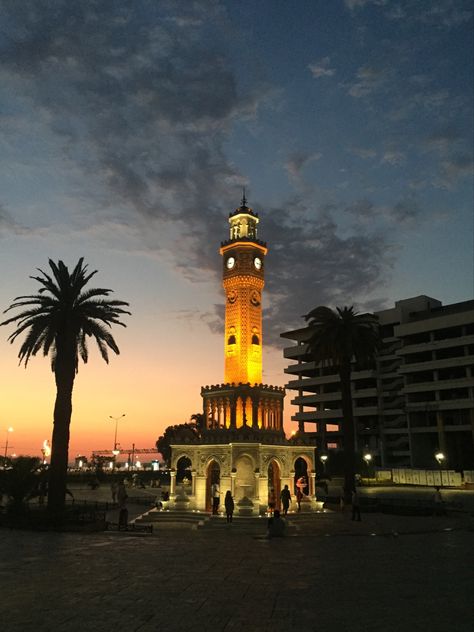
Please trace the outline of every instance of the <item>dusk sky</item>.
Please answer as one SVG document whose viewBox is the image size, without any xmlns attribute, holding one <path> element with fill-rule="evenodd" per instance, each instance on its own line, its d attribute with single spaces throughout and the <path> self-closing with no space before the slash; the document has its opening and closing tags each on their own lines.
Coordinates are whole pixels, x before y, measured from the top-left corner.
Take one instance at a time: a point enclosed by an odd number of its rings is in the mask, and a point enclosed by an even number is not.
<svg viewBox="0 0 474 632">
<path fill-rule="evenodd" d="M 473 299 L 473 29 L 471 0 L 192 0 L 113 0 L 0 0 L 0 181 L 0 309 L 6 309 L 15 296 L 36 293 L 38 286 L 30 277 L 37 267 L 47 270 L 49 257 L 73 267 L 81 255 L 97 274 L 92 285 L 114 289 L 116 298 L 129 301 L 132 315 L 113 332 L 122 353 L 106 365 L 94 349 L 76 377 L 69 457 L 113 446 L 113 416 L 127 414 L 118 425 L 121 446 L 151 447 L 167 425 L 186 421 L 202 408 L 200 386 L 223 382 L 223 299 L 219 246 L 228 236 L 228 214 L 238 205 L 245 185 L 249 205 L 261 216 L 259 237 L 267 242 L 264 341 L 264 383 L 285 385 L 282 332 L 303 325 L 302 315 L 318 305 L 356 305 L 361 311 L 390 307 L 394 301 L 423 293 L 447 303 Z M 4 444 L 7 426 L 15 427 L 9 440 L 16 454 L 39 454 L 43 440 L 51 436 L 55 389 L 49 361 L 37 355 L 26 368 L 18 366 L 18 345 L 6 342 L 12 326 L 0 328 L 0 445 Z M 289 391 L 286 406 L 286 432 L 291 432 Z"/>
</svg>

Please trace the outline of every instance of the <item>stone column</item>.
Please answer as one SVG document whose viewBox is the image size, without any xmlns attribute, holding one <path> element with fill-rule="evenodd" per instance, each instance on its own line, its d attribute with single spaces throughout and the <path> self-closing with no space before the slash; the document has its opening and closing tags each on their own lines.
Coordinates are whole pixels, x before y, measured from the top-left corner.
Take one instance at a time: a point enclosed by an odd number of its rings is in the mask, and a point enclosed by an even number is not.
<svg viewBox="0 0 474 632">
<path fill-rule="evenodd" d="M 231 493 L 234 498 L 235 495 L 235 486 L 236 476 L 236 472 L 232 472 L 230 476 L 231 476 Z"/>
<path fill-rule="evenodd" d="M 195 496 L 196 492 L 196 470 L 194 469 L 195 470 L 191 470 L 191 475 L 192 479 L 191 483 L 191 495 L 194 496 Z"/>
<path fill-rule="evenodd" d="M 310 472 L 309 479 L 309 496 L 315 499 L 316 499 L 316 472 Z"/>
<path fill-rule="evenodd" d="M 171 470 L 170 473 L 170 500 L 175 497 L 176 485 L 176 470 Z"/>
<path fill-rule="evenodd" d="M 255 500 L 258 504 L 259 503 L 260 495 L 259 478 L 260 480 L 260 472 L 255 472 L 254 477 L 255 475 Z"/>
</svg>

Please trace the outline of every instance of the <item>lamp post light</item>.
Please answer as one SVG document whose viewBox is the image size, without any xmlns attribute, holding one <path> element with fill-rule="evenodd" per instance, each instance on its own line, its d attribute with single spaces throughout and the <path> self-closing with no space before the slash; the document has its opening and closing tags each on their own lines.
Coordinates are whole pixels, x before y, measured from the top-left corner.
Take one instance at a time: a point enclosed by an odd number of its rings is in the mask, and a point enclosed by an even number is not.
<svg viewBox="0 0 474 632">
<path fill-rule="evenodd" d="M 443 464 L 444 464 L 446 458 L 443 452 L 440 451 L 435 454 L 435 458 L 437 461 L 439 466 L 440 472 L 440 484 L 441 488 L 443 486 L 442 475 Z"/>
<path fill-rule="evenodd" d="M 119 416 L 113 416 L 109 415 L 109 418 L 115 421 L 114 443 L 113 449 L 112 452 L 114 456 L 113 467 L 112 469 L 116 469 L 115 468 L 116 457 L 120 454 L 120 451 L 117 446 L 117 439 L 118 423 L 121 418 L 125 417 L 125 414 L 123 414 Z"/>
<path fill-rule="evenodd" d="M 6 430 L 5 450 L 4 451 L 4 469 L 6 466 L 6 462 L 9 444 L 9 434 L 14 431 L 13 427 L 8 427 Z"/>
<path fill-rule="evenodd" d="M 323 453 L 320 457 L 320 461 L 322 462 L 324 474 L 326 474 L 326 463 L 328 459 L 328 455 L 324 454 Z"/>
<path fill-rule="evenodd" d="M 370 464 L 372 460 L 372 456 L 370 453 L 366 452 L 363 456 L 364 461 L 366 462 L 367 468 L 367 476 L 369 476 L 370 470 Z"/>
</svg>

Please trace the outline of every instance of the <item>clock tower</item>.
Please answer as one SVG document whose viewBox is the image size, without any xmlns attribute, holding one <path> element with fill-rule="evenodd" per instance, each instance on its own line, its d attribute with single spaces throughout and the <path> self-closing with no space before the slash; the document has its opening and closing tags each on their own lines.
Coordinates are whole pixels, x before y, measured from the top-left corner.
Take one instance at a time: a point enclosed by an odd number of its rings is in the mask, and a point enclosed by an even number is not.
<svg viewBox="0 0 474 632">
<path fill-rule="evenodd" d="M 260 218 L 248 205 L 244 194 L 240 206 L 229 214 L 229 233 L 227 240 L 221 243 L 222 269 L 225 307 L 224 352 L 224 382 L 200 387 L 204 413 L 195 416 L 199 424 L 198 436 L 187 438 L 185 443 L 173 444 L 170 475 L 170 507 L 215 512 L 215 495 L 210 492 L 216 482 L 222 491 L 228 490 L 235 499 L 236 513 L 243 516 L 264 515 L 269 507 L 279 507 L 281 489 L 285 485 L 294 490 L 296 480 L 305 477 L 308 482 L 306 506 L 315 509 L 314 447 L 286 439 L 283 426 L 284 387 L 262 383 L 262 295 L 266 263 L 267 245 L 256 237 Z M 185 464 L 192 481 L 186 492 L 185 486 L 176 494 L 177 473 Z"/>
<path fill-rule="evenodd" d="M 259 384 L 262 380 L 262 292 L 264 285 L 264 259 L 267 252 L 266 245 L 257 239 L 258 215 L 247 206 L 244 194 L 241 206 L 229 215 L 230 238 L 221 245 L 220 253 L 223 258 L 223 284 L 226 300 L 224 354 L 225 358 L 224 373 L 224 382 Z"/>
<path fill-rule="evenodd" d="M 245 432 L 248 440 L 261 440 L 280 441 L 284 440 L 283 421 L 283 410 L 284 388 L 262 384 L 262 293 L 264 285 L 265 257 L 267 253 L 267 245 L 256 237 L 260 217 L 248 205 L 244 194 L 239 208 L 229 214 L 229 238 L 221 243 L 220 252 L 223 262 L 223 286 L 225 294 L 224 384 L 202 387 L 205 425 L 204 433 L 209 441 L 218 430 L 218 437 L 231 439 L 235 432 L 241 438 Z"/>
</svg>

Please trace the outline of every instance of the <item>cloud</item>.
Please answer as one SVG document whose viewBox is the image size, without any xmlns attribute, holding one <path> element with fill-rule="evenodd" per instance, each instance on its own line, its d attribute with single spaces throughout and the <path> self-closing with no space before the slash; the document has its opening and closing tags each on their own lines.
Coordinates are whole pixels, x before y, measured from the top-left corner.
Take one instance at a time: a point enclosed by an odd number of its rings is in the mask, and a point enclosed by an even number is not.
<svg viewBox="0 0 474 632">
<path fill-rule="evenodd" d="M 334 68 L 330 68 L 330 57 L 324 57 L 318 61 L 310 64 L 308 66 L 314 78 L 317 78 L 329 76 L 333 76 L 336 71 Z"/>
<path fill-rule="evenodd" d="M 389 75 L 389 71 L 384 69 L 371 67 L 372 66 L 361 66 L 356 73 L 356 80 L 352 83 L 347 85 L 349 95 L 355 98 L 363 98 L 371 95 L 383 87 L 387 80 Z"/>
<path fill-rule="evenodd" d="M 27 235 L 32 233 L 33 231 L 27 227 L 19 223 L 17 223 L 11 215 L 5 208 L 1 203 L 0 206 L 0 236 L 4 235 L 6 236 L 10 234 L 23 235 Z"/>
<path fill-rule="evenodd" d="M 384 6 L 388 3 L 388 0 L 344 0 L 346 7 L 352 10 L 362 8 L 367 5 Z"/>
<path fill-rule="evenodd" d="M 241 89 L 221 38 L 231 29 L 220 3 L 206 0 L 143 3 L 141 11 L 129 2 L 72 3 L 68 0 L 25 0 L 21 2 L 4 2 L 8 37 L 3 40 L 0 67 L 4 87 L 15 81 L 15 91 L 27 95 L 33 112 L 40 111 L 57 137 L 62 139 L 65 155 L 82 169 L 89 202 L 97 199 L 97 211 L 87 217 L 90 225 L 119 222 L 141 233 L 142 250 L 166 259 L 182 275 L 197 282 L 219 277 L 215 242 L 227 233 L 226 214 L 238 204 L 242 184 L 248 183 L 226 156 L 225 147 L 236 122 L 257 120 L 260 108 L 274 92 L 260 78 Z M 280 344 L 279 332 L 297 325 L 294 317 L 319 304 L 345 304 L 364 299 L 382 282 L 390 267 L 390 246 L 384 236 L 366 229 L 342 237 L 333 216 L 336 211 L 309 201 L 309 196 L 291 199 L 279 208 L 270 208 L 251 200 L 251 190 L 249 200 L 262 215 L 261 238 L 268 240 L 270 248 L 267 280 L 266 343 Z M 304 168 L 322 154 L 296 151 L 287 158 L 286 169 L 292 182 L 301 184 Z M 371 92 L 383 79 L 383 72 L 364 67 L 358 72 L 358 96 Z M 214 331 L 221 323 L 219 314 L 212 309 L 209 315 L 200 315 Z"/>
<path fill-rule="evenodd" d="M 367 148 L 351 146 L 348 149 L 349 152 L 365 160 L 371 158 L 375 158 L 377 154 L 376 150 L 372 148 Z"/>
<path fill-rule="evenodd" d="M 302 172 L 306 166 L 310 163 L 321 159 L 322 154 L 318 152 L 311 153 L 302 151 L 292 152 L 285 164 L 285 168 L 291 180 L 295 183 L 300 184 L 302 181 Z"/>
<path fill-rule="evenodd" d="M 455 188 L 459 181 L 465 178 L 469 178 L 472 183 L 472 179 L 474 172 L 474 163 L 472 154 L 466 154 L 458 154 L 441 161 L 439 176 L 434 181 L 434 185 L 440 188 L 451 189 Z"/>
<path fill-rule="evenodd" d="M 388 150 L 384 152 L 381 159 L 381 163 L 386 164 L 393 166 L 398 166 L 405 162 L 406 158 L 405 153 L 398 150 L 392 150 Z"/>
<path fill-rule="evenodd" d="M 413 197 L 405 197 L 392 205 L 376 205 L 372 200 L 366 199 L 361 199 L 354 202 L 347 206 L 344 211 L 354 217 L 356 224 L 368 226 L 373 225 L 378 222 L 388 223 L 394 225 L 412 226 L 422 218 L 422 210 L 417 200 Z"/>
</svg>

